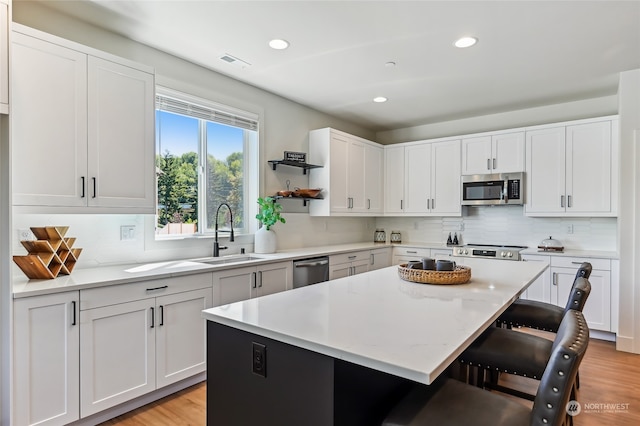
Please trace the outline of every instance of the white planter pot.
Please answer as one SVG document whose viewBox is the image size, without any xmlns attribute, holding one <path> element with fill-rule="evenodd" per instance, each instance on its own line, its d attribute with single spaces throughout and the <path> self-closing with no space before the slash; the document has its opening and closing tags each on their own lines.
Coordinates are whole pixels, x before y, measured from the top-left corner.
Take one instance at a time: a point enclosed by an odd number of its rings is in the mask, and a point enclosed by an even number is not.
<svg viewBox="0 0 640 426">
<path fill-rule="evenodd" d="M 266 230 L 266 227 L 262 226 L 255 234 L 254 251 L 256 253 L 275 253 L 277 246 L 277 236 L 273 230 Z"/>
</svg>

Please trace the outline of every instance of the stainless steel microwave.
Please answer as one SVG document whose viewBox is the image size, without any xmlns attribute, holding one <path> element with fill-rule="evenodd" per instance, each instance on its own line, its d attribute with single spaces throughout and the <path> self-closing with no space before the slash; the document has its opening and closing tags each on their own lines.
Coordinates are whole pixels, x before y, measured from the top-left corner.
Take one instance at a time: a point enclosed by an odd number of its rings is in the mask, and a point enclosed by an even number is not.
<svg viewBox="0 0 640 426">
<path fill-rule="evenodd" d="M 506 173 L 462 176 L 462 205 L 520 205 L 524 204 L 524 172 L 517 172 L 515 173 Z"/>
</svg>

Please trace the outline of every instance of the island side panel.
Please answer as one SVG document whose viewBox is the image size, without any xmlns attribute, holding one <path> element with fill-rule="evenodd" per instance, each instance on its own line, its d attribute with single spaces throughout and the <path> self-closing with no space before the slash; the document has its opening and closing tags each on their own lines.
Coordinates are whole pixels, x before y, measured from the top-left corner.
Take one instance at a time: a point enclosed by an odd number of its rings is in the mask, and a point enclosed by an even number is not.
<svg viewBox="0 0 640 426">
<path fill-rule="evenodd" d="M 290 425 L 325 426 L 333 424 L 334 366 L 332 358 L 213 322 L 207 321 L 207 426 L 279 425 Z M 253 342 L 266 346 L 266 378 L 253 372 Z"/>
</svg>

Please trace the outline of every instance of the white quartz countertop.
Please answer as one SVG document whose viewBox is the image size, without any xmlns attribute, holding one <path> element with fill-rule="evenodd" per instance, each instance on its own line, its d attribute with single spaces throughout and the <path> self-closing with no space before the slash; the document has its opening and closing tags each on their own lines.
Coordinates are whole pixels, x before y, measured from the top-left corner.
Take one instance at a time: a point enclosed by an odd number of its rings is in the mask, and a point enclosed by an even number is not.
<svg viewBox="0 0 640 426">
<path fill-rule="evenodd" d="M 13 293 L 13 298 L 19 298 L 75 290 L 172 277 L 197 273 L 202 273 L 253 265 L 300 259 L 317 256 L 336 254 L 360 250 L 368 250 L 392 246 L 370 242 L 304 248 L 279 251 L 273 254 L 253 254 L 225 256 L 218 258 L 211 258 L 176 260 L 142 263 L 123 264 L 81 269 L 77 268 L 69 275 L 62 275 L 57 278 L 48 280 L 29 280 L 14 264 Z M 197 260 L 227 259 L 228 263 L 212 265 Z M 257 260 L 235 262 L 232 260 L 244 256 L 256 256 Z"/>
<path fill-rule="evenodd" d="M 546 265 L 535 262 L 512 262 L 490 259 L 465 259 L 457 262 L 472 267 L 472 277 L 469 283 L 460 285 L 435 285 L 411 283 L 400 279 L 396 266 L 222 306 L 203 311 L 203 316 L 208 320 L 300 347 L 333 357 L 427 384 L 431 383 L 488 326 L 546 269 Z"/>
</svg>

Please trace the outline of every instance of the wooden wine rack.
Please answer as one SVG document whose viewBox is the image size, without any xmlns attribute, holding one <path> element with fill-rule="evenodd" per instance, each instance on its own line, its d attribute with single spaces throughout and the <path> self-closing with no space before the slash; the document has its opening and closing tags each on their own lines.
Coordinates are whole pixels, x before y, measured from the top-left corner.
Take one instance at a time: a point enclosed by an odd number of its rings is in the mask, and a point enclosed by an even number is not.
<svg viewBox="0 0 640 426">
<path fill-rule="evenodd" d="M 82 249 L 72 247 L 75 242 L 76 238 L 70 237 L 65 237 L 69 227 L 67 226 L 58 226 L 54 227 L 30 227 L 37 240 L 25 240 L 20 242 L 30 254 L 22 256 L 17 255 L 12 257 L 14 261 L 29 279 L 53 279 L 60 275 L 69 275 L 74 268 Z"/>
</svg>

